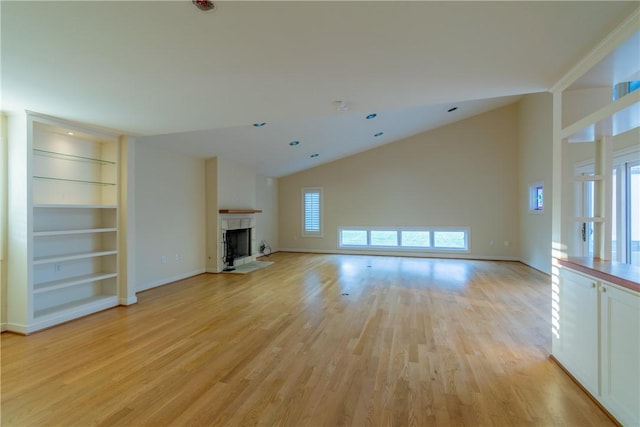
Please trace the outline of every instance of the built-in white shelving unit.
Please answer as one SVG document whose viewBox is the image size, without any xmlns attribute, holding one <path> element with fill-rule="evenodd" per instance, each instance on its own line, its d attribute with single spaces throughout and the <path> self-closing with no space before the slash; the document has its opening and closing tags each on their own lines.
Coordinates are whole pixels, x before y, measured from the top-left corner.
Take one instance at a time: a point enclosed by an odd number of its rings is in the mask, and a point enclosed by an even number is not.
<svg viewBox="0 0 640 427">
<path fill-rule="evenodd" d="M 9 284 L 10 304 L 8 329 L 23 333 L 28 333 L 114 306 L 119 304 L 119 160 L 120 141 L 119 136 L 29 112 L 26 123 L 25 165 L 26 193 L 23 200 L 15 200 L 24 210 L 26 223 L 18 225 L 25 231 L 14 236 L 14 249 L 24 251 L 25 273 L 19 274 L 14 267 L 12 280 Z M 13 146 L 13 155 L 21 148 Z M 11 172 L 14 176 L 22 170 Z"/>
</svg>

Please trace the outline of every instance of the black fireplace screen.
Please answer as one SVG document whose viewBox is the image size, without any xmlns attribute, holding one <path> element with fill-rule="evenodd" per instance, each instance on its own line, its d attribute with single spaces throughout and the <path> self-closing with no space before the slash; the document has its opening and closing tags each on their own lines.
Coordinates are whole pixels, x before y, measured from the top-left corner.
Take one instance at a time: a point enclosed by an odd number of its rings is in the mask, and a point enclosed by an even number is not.
<svg viewBox="0 0 640 427">
<path fill-rule="evenodd" d="M 225 260 L 230 261 L 251 255 L 251 229 L 247 228 L 248 229 L 227 230 L 225 234 Z"/>
</svg>

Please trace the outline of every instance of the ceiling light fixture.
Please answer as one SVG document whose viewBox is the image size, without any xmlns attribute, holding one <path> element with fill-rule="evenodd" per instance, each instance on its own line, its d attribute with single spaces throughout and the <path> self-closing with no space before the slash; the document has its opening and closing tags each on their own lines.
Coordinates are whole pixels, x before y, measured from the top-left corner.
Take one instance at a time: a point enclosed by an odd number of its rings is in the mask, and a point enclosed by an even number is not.
<svg viewBox="0 0 640 427">
<path fill-rule="evenodd" d="M 447 112 L 453 112 L 457 110 L 459 108 L 457 107 L 453 107 L 449 109 L 448 108 Z"/>
<path fill-rule="evenodd" d="M 377 115 L 376 113 L 372 113 L 366 116 L 367 121 L 368 120 L 370 120 L 378 116 Z"/>
<path fill-rule="evenodd" d="M 204 11 L 208 11 L 212 10 L 216 7 L 215 6 L 213 2 L 208 0 L 192 0 L 192 2 L 199 10 Z"/>
<path fill-rule="evenodd" d="M 296 146 L 300 144 L 300 141 L 294 140 L 295 141 L 292 141 L 288 144 L 291 146 Z"/>
<path fill-rule="evenodd" d="M 256 127 L 262 127 L 266 125 L 266 122 L 256 122 L 258 123 L 253 123 L 253 126 Z"/>
<path fill-rule="evenodd" d="M 74 133 L 70 131 L 66 133 L 69 135 L 72 136 L 74 135 Z"/>
<path fill-rule="evenodd" d="M 315 158 L 319 156 L 319 154 L 317 153 L 312 154 L 310 156 L 311 158 Z"/>
<path fill-rule="evenodd" d="M 383 132 L 379 132 L 375 134 L 374 137 L 379 137 L 383 135 L 385 133 Z"/>
</svg>

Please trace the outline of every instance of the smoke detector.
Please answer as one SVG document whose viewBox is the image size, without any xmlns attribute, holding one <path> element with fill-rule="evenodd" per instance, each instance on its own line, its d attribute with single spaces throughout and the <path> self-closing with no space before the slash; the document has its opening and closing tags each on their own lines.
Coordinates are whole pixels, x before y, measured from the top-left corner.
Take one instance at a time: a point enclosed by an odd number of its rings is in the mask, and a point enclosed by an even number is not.
<svg viewBox="0 0 640 427">
<path fill-rule="evenodd" d="M 209 0 L 192 0 L 192 2 L 196 7 L 202 11 L 208 11 L 212 10 L 216 7 L 215 6 L 213 2 Z"/>
<path fill-rule="evenodd" d="M 345 101 L 339 100 L 335 101 L 333 103 L 337 111 L 347 111 L 349 110 L 349 106 L 347 105 Z"/>
</svg>

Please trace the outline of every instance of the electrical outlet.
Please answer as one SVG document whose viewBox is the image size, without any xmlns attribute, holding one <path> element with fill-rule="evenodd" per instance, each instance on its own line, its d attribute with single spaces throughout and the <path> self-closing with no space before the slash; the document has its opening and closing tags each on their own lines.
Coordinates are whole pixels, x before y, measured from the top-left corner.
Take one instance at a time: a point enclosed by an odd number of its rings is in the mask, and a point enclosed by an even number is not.
<svg viewBox="0 0 640 427">
<path fill-rule="evenodd" d="M 161 256 L 161 264 L 166 264 L 167 261 L 166 256 Z"/>
<path fill-rule="evenodd" d="M 61 269 L 61 264 L 55 264 L 54 267 L 54 271 L 56 272 L 60 272 L 62 268 Z"/>
</svg>

